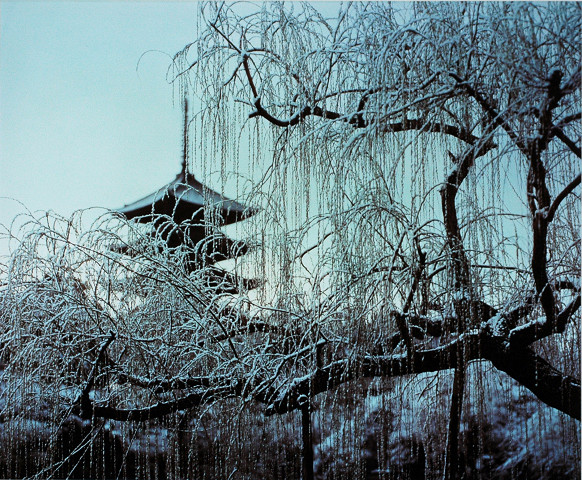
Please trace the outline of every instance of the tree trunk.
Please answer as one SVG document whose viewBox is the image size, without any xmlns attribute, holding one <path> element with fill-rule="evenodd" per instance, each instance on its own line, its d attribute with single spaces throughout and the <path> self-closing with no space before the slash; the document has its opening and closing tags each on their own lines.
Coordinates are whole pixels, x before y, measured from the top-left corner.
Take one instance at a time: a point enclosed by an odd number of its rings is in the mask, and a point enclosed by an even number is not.
<svg viewBox="0 0 582 480">
<path fill-rule="evenodd" d="M 302 450 L 303 464 L 302 468 L 303 474 L 303 480 L 314 480 L 314 475 L 313 464 L 314 460 L 311 424 L 310 410 L 309 401 L 301 408 L 302 420 L 302 441 L 303 445 Z"/>
<path fill-rule="evenodd" d="M 459 443 L 460 424 L 462 412 L 462 408 L 466 375 L 465 366 L 465 362 L 461 353 L 459 356 L 459 364 L 454 371 L 453 387 L 451 399 L 450 414 L 446 451 L 445 466 L 443 477 L 444 480 L 457 480 L 459 473 L 458 465 L 459 453 L 458 449 Z"/>
</svg>

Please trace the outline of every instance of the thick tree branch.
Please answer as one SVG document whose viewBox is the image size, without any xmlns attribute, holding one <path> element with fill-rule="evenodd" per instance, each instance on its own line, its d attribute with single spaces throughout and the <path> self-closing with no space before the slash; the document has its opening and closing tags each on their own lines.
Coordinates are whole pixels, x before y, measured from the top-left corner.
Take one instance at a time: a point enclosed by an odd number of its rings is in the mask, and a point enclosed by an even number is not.
<svg viewBox="0 0 582 480">
<path fill-rule="evenodd" d="M 361 356 L 335 362 L 293 382 L 281 391 L 264 395 L 273 399 L 267 408 L 266 415 L 280 414 L 301 408 L 299 400 L 305 396 L 309 398 L 357 378 L 394 377 L 412 373 L 416 374 L 455 368 L 459 351 L 463 351 L 467 361 L 482 359 L 490 360 L 496 368 L 506 373 L 531 391 L 546 404 L 563 412 L 576 419 L 580 419 L 580 380 L 561 373 L 528 348 L 513 349 L 507 346 L 503 340 L 472 331 L 464 334 L 456 340 L 442 347 L 434 349 L 416 352 L 412 366 L 408 365 L 406 355 L 384 356 L 377 357 Z"/>
<path fill-rule="evenodd" d="M 563 142 L 578 158 L 582 158 L 582 151 L 580 147 L 572 140 L 567 136 L 561 128 L 556 127 L 552 128 L 550 139 L 553 136 L 555 136 Z"/>
<path fill-rule="evenodd" d="M 80 408 L 80 415 L 82 416 L 90 413 L 91 407 L 91 402 L 89 397 L 90 393 L 94 386 L 95 378 L 96 378 L 99 364 L 102 363 L 105 357 L 105 353 L 110 344 L 115 340 L 115 333 L 111 330 L 109 337 L 102 342 L 99 349 L 98 354 L 95 360 L 91 371 L 79 397 L 76 403 Z"/>
<path fill-rule="evenodd" d="M 565 187 L 556 197 L 552 203 L 547 213 L 547 221 L 550 222 L 553 220 L 556 211 L 560 204 L 566 197 L 569 194 L 581 183 L 582 176 L 580 173 L 576 178 Z"/>
<path fill-rule="evenodd" d="M 473 311 L 476 304 L 472 287 L 469 268 L 469 263 L 464 250 L 461 232 L 458 221 L 455 201 L 457 192 L 474 164 L 474 159 L 488 151 L 488 147 L 481 145 L 473 145 L 460 157 L 456 157 L 449 151 L 449 155 L 456 166 L 448 176 L 445 183 L 440 190 L 443 216 L 455 279 L 455 288 L 460 296 L 455 305 L 458 324 L 456 330 L 462 332 L 465 326 L 465 321 L 467 317 L 474 319 L 479 316 L 478 312 Z"/>
<path fill-rule="evenodd" d="M 238 328 L 231 329 L 225 334 L 212 336 L 212 342 L 220 342 L 239 335 L 259 333 L 271 333 L 279 335 L 283 337 L 291 335 L 300 336 L 301 334 L 300 330 L 296 329 L 296 331 L 292 332 L 287 328 L 275 325 L 273 325 L 263 321 L 251 321 Z M 208 342 L 202 341 L 197 344 L 201 347 Z"/>
<path fill-rule="evenodd" d="M 554 324 L 555 314 L 555 301 L 553 289 L 549 282 L 547 271 L 547 238 L 548 224 L 547 215 L 548 207 L 535 212 L 532 225 L 533 233 L 533 241 L 531 262 L 532 272 L 537 292 L 543 309 L 546 315 L 547 320 L 550 324 Z"/>
<path fill-rule="evenodd" d="M 479 154 L 475 153 L 474 158 L 483 155 L 497 146 L 496 144 L 489 139 L 485 140 L 472 134 L 465 129 L 452 125 L 439 122 L 427 122 L 421 119 L 408 119 L 402 122 L 387 123 L 381 127 L 383 133 L 394 133 L 414 130 L 422 132 L 441 133 L 454 137 L 470 145 L 475 146 L 479 145 Z"/>
<path fill-rule="evenodd" d="M 561 140 L 574 154 L 580 158 L 582 158 L 582 154 L 581 149 L 577 144 L 566 135 L 563 129 L 565 127 L 573 121 L 580 120 L 582 117 L 582 112 L 577 112 L 577 113 L 564 117 L 560 122 L 552 127 L 550 133 L 550 139 L 555 136 Z M 566 91 L 567 85 L 561 90 Z"/>
<path fill-rule="evenodd" d="M 338 120 L 346 123 L 356 128 L 367 128 L 372 122 L 364 122 L 360 117 L 363 112 L 359 111 L 352 115 L 346 115 L 335 111 L 325 110 L 318 106 L 314 107 L 307 106 L 297 112 L 291 117 L 287 119 L 281 119 L 273 116 L 262 106 L 260 98 L 256 97 L 254 101 L 255 111 L 249 115 L 249 119 L 259 116 L 276 126 L 284 128 L 294 126 L 298 124 L 310 116 L 320 117 L 329 120 Z M 415 131 L 435 133 L 442 133 L 456 138 L 471 145 L 477 144 L 481 139 L 462 128 L 449 124 L 438 122 L 427 122 L 421 119 L 408 119 L 403 122 L 387 122 L 380 125 L 382 133 L 395 133 L 409 131 Z M 498 146 L 490 140 L 482 141 L 482 150 L 488 151 Z"/>
<path fill-rule="evenodd" d="M 176 377 L 168 379 L 158 379 L 160 378 L 149 379 L 126 374 L 122 372 L 118 376 L 118 383 L 122 384 L 126 383 L 146 389 L 149 389 L 158 394 L 176 390 L 206 387 L 207 388 L 217 384 L 226 384 L 230 382 L 229 377 Z"/>
<path fill-rule="evenodd" d="M 474 98 L 488 116 L 493 125 L 500 126 L 505 130 L 507 134 L 520 150 L 527 156 L 528 154 L 528 145 L 521 139 L 519 137 L 511 127 L 507 118 L 495 109 L 492 102 L 470 85 L 470 83 L 462 79 L 454 73 L 448 74 L 457 82 L 457 86 L 465 90 L 470 96 Z"/>
<path fill-rule="evenodd" d="M 553 287 L 549 282 L 547 271 L 547 242 L 548 226 L 559 204 L 568 192 L 564 191 L 552 203 L 546 180 L 546 168 L 542 160 L 541 154 L 547 147 L 550 141 L 553 127 L 552 120 L 553 111 L 557 106 L 564 94 L 560 86 L 562 74 L 559 70 L 555 70 L 548 79 L 547 94 L 539 116 L 540 123 L 537 136 L 529 142 L 527 158 L 529 159 L 530 165 L 528 176 L 528 194 L 530 198 L 530 208 L 533 214 L 533 243 L 531 265 L 535 286 L 545 313 L 549 329 L 554 330 L 556 303 Z M 534 188 L 537 205 L 531 200 Z M 575 188 L 576 180 L 567 187 Z"/>
<path fill-rule="evenodd" d="M 545 318 L 531 322 L 516 328 L 511 331 L 509 337 L 509 343 L 512 348 L 519 348 L 524 347 L 536 341 L 555 333 L 563 333 L 568 322 L 572 316 L 580 307 L 581 298 L 579 293 L 576 298 L 571 302 L 557 315 L 555 323 L 549 321 Z"/>
<path fill-rule="evenodd" d="M 548 405 L 580 421 L 581 393 L 581 386 L 579 380 L 558 371 L 545 360 L 528 348 L 510 348 L 502 342 L 490 340 L 483 342 L 483 354 L 485 358 L 491 361 L 496 368 L 506 373 L 537 396 L 542 401 Z"/>
<path fill-rule="evenodd" d="M 366 128 L 376 120 L 368 121 L 363 120 L 364 108 L 368 98 L 372 94 L 384 89 L 371 89 L 363 95 L 356 113 L 348 115 L 314 106 L 305 106 L 288 119 L 282 119 L 274 116 L 263 106 L 248 63 L 249 55 L 244 53 L 242 61 L 246 76 L 254 98 L 253 103 L 255 111 L 250 114 L 248 118 L 261 117 L 270 123 L 281 128 L 285 128 L 297 125 L 310 116 L 315 116 L 330 120 L 339 120 L 358 128 Z M 421 119 L 407 119 L 403 122 L 384 123 L 381 128 L 384 133 L 392 133 L 417 130 L 422 132 L 443 133 L 454 137 L 469 144 L 474 145 L 478 143 L 480 139 L 464 129 L 451 125 L 438 122 L 427 122 Z M 488 151 L 497 146 L 490 140 L 483 142 L 481 148 Z M 434 74 L 419 88 L 424 88 L 433 81 L 438 75 Z M 230 44 L 237 52 L 241 53 L 239 49 Z M 216 27 L 212 25 L 217 31 Z"/>
<path fill-rule="evenodd" d="M 438 348 L 416 351 L 411 364 L 406 355 L 375 356 L 358 355 L 336 361 L 322 368 L 317 368 L 309 375 L 290 381 L 288 385 L 275 389 L 269 387 L 256 391 L 253 395 L 256 401 L 268 404 L 266 415 L 281 414 L 303 407 L 304 400 L 358 378 L 391 377 L 457 368 L 461 354 L 464 361 L 485 359 L 529 389 L 545 403 L 575 418 L 580 418 L 580 381 L 559 372 L 528 348 L 509 344 L 504 336 L 496 336 L 490 326 L 479 330 L 473 330 L 465 333 L 449 343 Z M 149 407 L 129 409 L 117 408 L 113 406 L 96 404 L 89 399 L 90 387 L 83 390 L 83 399 L 74 411 L 84 418 L 100 417 L 123 421 L 143 421 L 164 416 L 179 410 L 196 407 L 212 401 L 244 395 L 244 379 L 226 379 L 216 386 L 216 378 L 194 377 L 189 379 L 153 380 L 140 380 L 133 382 L 139 386 L 167 391 L 197 387 L 195 391 L 174 400 L 158 403 Z M 580 305 L 580 295 L 559 315 L 570 318 Z M 112 340 L 111 336 L 102 345 L 99 357 Z M 94 385 L 90 380 L 86 385 Z"/>
<path fill-rule="evenodd" d="M 464 332 L 467 325 L 467 318 L 470 324 L 475 325 L 480 315 L 476 308 L 476 298 L 471 279 L 468 260 L 465 253 L 456 210 L 456 195 L 460 186 L 467 176 L 477 157 L 486 153 L 487 149 L 483 145 L 473 144 L 459 159 L 449 152 L 451 158 L 456 166 L 446 179 L 446 183 L 441 190 L 442 211 L 455 280 L 455 289 L 457 297 L 454 302 L 454 306 L 457 319 L 457 332 Z M 452 391 L 446 453 L 446 459 L 444 476 L 445 480 L 456 480 L 457 474 L 458 441 L 466 376 L 465 369 L 468 358 L 463 345 L 459 343 L 457 352 Z"/>
<path fill-rule="evenodd" d="M 457 364 L 458 344 L 463 343 L 469 360 L 479 358 L 479 333 L 471 332 L 462 335 L 457 339 L 444 346 L 429 350 L 417 351 L 410 366 L 406 355 L 380 356 L 356 356 L 334 362 L 320 369 L 316 369 L 313 373 L 295 381 L 280 391 L 273 391 L 267 398 L 272 397 L 271 402 L 266 411 L 266 415 L 281 414 L 300 408 L 298 398 L 303 395 L 311 397 L 358 378 L 385 377 L 396 377 L 412 373 L 416 374 L 453 368 Z"/>
<path fill-rule="evenodd" d="M 105 405 L 90 404 L 89 410 L 82 409 L 80 413 L 81 418 L 90 419 L 94 417 L 106 418 L 121 421 L 136 421 L 140 422 L 162 417 L 180 410 L 193 408 L 208 403 L 213 400 L 229 398 L 240 394 L 240 388 L 236 386 L 225 386 L 207 389 L 191 393 L 175 400 L 164 402 L 160 402 L 149 407 L 130 409 L 117 408 L 112 406 Z"/>
</svg>

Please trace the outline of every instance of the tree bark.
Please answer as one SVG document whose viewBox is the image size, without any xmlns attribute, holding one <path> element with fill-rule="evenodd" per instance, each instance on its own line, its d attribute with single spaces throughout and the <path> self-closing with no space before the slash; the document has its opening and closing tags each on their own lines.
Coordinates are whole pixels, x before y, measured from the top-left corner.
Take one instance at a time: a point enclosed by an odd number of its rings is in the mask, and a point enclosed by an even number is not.
<svg viewBox="0 0 582 480">
<path fill-rule="evenodd" d="M 458 447 L 460 427 L 460 421 L 462 413 L 462 405 L 464 397 L 464 392 L 466 376 L 466 372 L 465 365 L 461 365 L 454 369 L 453 387 L 451 398 L 450 413 L 447 440 L 447 446 L 445 462 L 445 467 L 443 476 L 444 480 L 454 480 L 458 478 L 458 463 L 459 451 Z M 465 363 L 460 356 L 462 364 Z"/>
<path fill-rule="evenodd" d="M 303 475 L 303 480 L 314 480 L 314 470 L 313 466 L 314 460 L 312 435 L 311 422 L 310 402 L 308 400 L 305 405 L 301 408 L 302 428 L 302 449 L 303 463 L 302 467 Z"/>
<path fill-rule="evenodd" d="M 486 340 L 483 343 L 483 352 L 485 357 L 491 361 L 496 368 L 506 373 L 537 396 L 544 403 L 565 413 L 573 418 L 580 420 L 581 416 L 581 389 L 580 380 L 564 374 L 556 369 L 544 359 L 538 355 L 530 348 L 514 348 L 508 347 L 503 342 Z"/>
</svg>

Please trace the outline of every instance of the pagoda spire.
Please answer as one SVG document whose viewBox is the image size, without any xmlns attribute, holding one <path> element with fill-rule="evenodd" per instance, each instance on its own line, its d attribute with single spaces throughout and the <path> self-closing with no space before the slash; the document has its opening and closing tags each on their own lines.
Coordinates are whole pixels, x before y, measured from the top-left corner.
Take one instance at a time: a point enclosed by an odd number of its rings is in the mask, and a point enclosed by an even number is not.
<svg viewBox="0 0 582 480">
<path fill-rule="evenodd" d="M 185 183 L 187 182 L 188 168 L 188 125 L 189 121 L 188 116 L 188 99 L 184 97 L 184 108 L 183 106 L 184 114 L 183 137 L 182 167 L 181 173 Z"/>
</svg>

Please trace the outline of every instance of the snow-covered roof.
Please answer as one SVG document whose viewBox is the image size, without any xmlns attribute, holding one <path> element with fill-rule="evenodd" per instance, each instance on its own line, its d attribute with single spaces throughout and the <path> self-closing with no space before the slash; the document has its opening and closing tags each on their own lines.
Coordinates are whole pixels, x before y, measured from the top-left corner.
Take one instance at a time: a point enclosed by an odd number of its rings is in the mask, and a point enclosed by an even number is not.
<svg viewBox="0 0 582 480">
<path fill-rule="evenodd" d="M 120 213 L 130 219 L 135 218 L 140 222 L 145 223 L 152 221 L 152 215 L 168 215 L 178 222 L 186 220 L 204 221 L 205 215 L 212 218 L 213 223 L 220 225 L 228 225 L 252 216 L 256 211 L 242 204 L 224 197 L 196 180 L 193 175 L 186 175 L 183 171 L 175 180 L 149 195 L 117 210 Z"/>
</svg>

